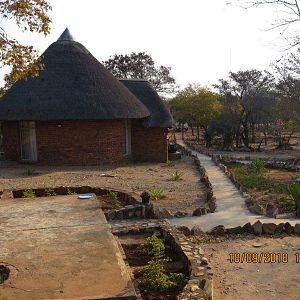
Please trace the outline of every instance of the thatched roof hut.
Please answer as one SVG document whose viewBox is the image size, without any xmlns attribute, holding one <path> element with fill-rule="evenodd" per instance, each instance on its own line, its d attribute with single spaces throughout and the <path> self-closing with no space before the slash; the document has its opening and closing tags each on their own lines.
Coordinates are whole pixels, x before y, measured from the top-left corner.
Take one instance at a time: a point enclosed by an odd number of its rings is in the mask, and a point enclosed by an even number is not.
<svg viewBox="0 0 300 300">
<path fill-rule="evenodd" d="M 40 72 L 40 76 L 36 78 L 28 78 L 28 80 L 20 80 L 4 95 L 0 101 L 0 120 L 96 120 L 119 119 L 132 119 L 143 118 L 149 116 L 149 112 L 147 108 L 122 84 L 81 44 L 74 41 L 67 29 L 56 42 L 49 46 L 49 48 L 44 52 L 42 61 L 46 68 Z"/>
<path fill-rule="evenodd" d="M 74 40 L 69 31 L 65 30 L 58 40 L 45 51 L 42 58 L 45 68 L 37 78 L 29 78 L 15 83 L 0 100 L 0 121 L 2 121 L 3 145 L 5 158 L 18 161 L 35 162 L 51 165 L 74 164 L 97 164 L 105 162 L 115 162 L 130 158 L 136 161 L 155 161 L 164 162 L 167 158 L 167 128 L 172 124 L 172 118 L 160 98 L 147 81 L 142 80 L 120 81 L 116 78 L 82 45 Z"/>
</svg>

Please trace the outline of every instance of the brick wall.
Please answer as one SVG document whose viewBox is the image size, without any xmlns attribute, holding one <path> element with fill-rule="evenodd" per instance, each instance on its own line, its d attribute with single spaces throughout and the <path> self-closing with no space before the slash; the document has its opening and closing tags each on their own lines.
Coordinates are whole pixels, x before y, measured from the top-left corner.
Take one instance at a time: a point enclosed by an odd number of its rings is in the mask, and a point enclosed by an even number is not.
<svg viewBox="0 0 300 300">
<path fill-rule="evenodd" d="M 115 120 L 113 121 L 58 121 L 36 122 L 37 150 L 38 162 L 43 164 L 56 165 L 88 165 L 97 164 L 105 162 L 111 163 L 123 160 L 124 138 L 124 124 L 122 120 Z M 166 130 L 159 128 L 144 128 L 140 120 L 134 120 L 132 123 L 132 158 L 134 161 L 147 162 L 165 162 L 167 159 L 167 149 Z M 3 122 L 3 148 L 6 159 L 20 161 L 20 145 L 19 122 Z"/>
<path fill-rule="evenodd" d="M 167 130 L 162 128 L 143 128 L 141 120 L 136 120 L 132 122 L 132 157 L 134 161 L 147 162 L 166 162 L 167 158 L 167 141 L 166 137 L 167 133 Z"/>
<path fill-rule="evenodd" d="M 4 155 L 5 159 L 10 160 L 18 161 L 20 157 L 20 150 L 21 152 L 20 145 L 20 137 L 19 128 L 19 124 L 20 123 L 11 121 L 12 122 L 3 122 L 2 124 L 2 128 L 3 140 L 2 140 Z"/>
<path fill-rule="evenodd" d="M 119 120 L 113 121 L 82 121 L 40 122 L 36 122 L 37 134 L 38 162 L 48 164 L 74 164 L 81 165 L 96 164 L 106 162 L 110 163 L 119 161 L 123 159 L 123 146 L 124 126 L 123 121 Z"/>
</svg>

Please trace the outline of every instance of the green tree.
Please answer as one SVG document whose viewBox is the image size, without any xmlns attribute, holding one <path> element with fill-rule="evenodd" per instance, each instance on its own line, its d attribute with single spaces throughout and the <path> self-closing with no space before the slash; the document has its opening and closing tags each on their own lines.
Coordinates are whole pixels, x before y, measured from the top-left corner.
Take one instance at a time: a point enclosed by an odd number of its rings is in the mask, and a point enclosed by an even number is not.
<svg viewBox="0 0 300 300">
<path fill-rule="evenodd" d="M 37 62 L 38 58 L 38 54 L 36 50 L 34 50 L 32 46 L 23 45 L 13 38 L 8 35 L 4 27 L 0 27 L 0 67 L 6 66 L 10 68 L 10 73 L 5 76 L 5 86 L 0 90 L 1 94 L 15 82 L 20 79 L 26 79 L 29 75 L 33 76 L 37 76 L 39 71 L 43 68 L 42 64 Z M 26 31 L 42 33 L 46 35 L 50 32 L 50 28 L 49 26 L 51 21 L 48 15 L 48 13 L 51 8 L 47 0 L 0 0 L 0 15 L 3 20 L 10 20 L 16 23 L 16 24 L 22 31 Z"/>
<path fill-rule="evenodd" d="M 200 129 L 202 129 L 204 134 L 204 138 L 206 142 L 206 146 L 209 147 L 211 143 L 212 139 L 212 133 L 210 130 L 210 126 L 211 121 L 218 117 L 221 113 L 222 106 L 221 105 L 216 94 L 209 90 L 198 85 L 189 85 L 183 90 L 178 93 L 170 102 L 171 111 L 176 121 L 181 122 L 186 122 L 191 123 L 196 125 L 197 131 L 197 141 L 201 140 L 200 139 Z"/>
<path fill-rule="evenodd" d="M 154 61 L 152 57 L 148 54 L 144 52 L 137 53 L 133 52 L 131 54 L 119 55 L 115 55 L 111 56 L 107 61 L 103 61 L 104 66 L 111 71 L 114 76 L 119 78 L 138 79 L 144 79 L 149 81 L 158 93 L 164 94 L 171 94 L 175 92 L 176 88 L 176 83 L 174 78 L 171 74 L 171 68 L 163 66 L 157 66 Z"/>
</svg>

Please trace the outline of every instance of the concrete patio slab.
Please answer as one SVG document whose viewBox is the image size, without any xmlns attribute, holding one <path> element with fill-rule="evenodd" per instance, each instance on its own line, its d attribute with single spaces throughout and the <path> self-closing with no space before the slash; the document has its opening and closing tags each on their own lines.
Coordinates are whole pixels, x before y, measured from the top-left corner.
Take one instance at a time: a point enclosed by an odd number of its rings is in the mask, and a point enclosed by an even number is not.
<svg viewBox="0 0 300 300">
<path fill-rule="evenodd" d="M 129 299 L 136 299 L 135 291 L 115 239 L 110 230 L 110 226 L 106 221 L 97 199 L 83 200 L 78 200 L 76 195 L 27 199 L 22 199 L 0 202 L 0 264 L 8 265 L 11 271 L 9 279 L 0 286 L 0 295 L 5 296 L 9 299 Z"/>
</svg>

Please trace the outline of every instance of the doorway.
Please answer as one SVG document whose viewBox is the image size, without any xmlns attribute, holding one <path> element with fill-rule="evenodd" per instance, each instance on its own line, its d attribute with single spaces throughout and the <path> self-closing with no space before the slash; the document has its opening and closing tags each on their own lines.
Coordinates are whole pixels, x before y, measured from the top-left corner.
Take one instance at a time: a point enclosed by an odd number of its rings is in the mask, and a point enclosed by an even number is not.
<svg viewBox="0 0 300 300">
<path fill-rule="evenodd" d="M 21 149 L 21 160 L 28 161 L 37 161 L 37 156 L 36 135 L 36 129 L 35 122 L 33 121 L 22 121 L 20 124 L 20 129 Z"/>
</svg>

